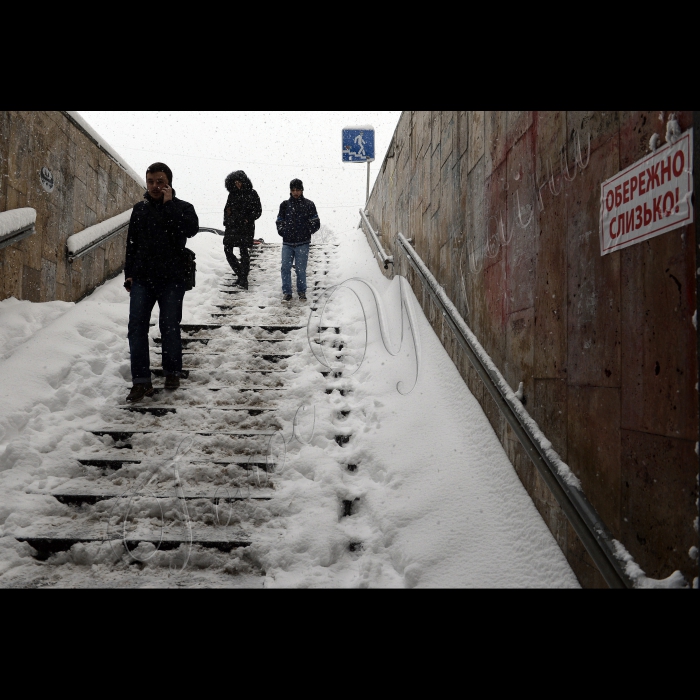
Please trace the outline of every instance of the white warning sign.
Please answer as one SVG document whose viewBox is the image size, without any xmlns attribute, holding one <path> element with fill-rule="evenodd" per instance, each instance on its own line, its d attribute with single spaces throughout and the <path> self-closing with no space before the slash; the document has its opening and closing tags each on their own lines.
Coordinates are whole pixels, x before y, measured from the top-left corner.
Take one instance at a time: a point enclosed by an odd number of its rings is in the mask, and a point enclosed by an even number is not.
<svg viewBox="0 0 700 700">
<path fill-rule="evenodd" d="M 630 166 L 603 183 L 601 187 L 600 238 L 602 256 L 693 222 L 692 194 L 693 190 L 692 162 L 693 146 L 693 132 L 690 128 L 673 143 L 669 143 Z"/>
</svg>

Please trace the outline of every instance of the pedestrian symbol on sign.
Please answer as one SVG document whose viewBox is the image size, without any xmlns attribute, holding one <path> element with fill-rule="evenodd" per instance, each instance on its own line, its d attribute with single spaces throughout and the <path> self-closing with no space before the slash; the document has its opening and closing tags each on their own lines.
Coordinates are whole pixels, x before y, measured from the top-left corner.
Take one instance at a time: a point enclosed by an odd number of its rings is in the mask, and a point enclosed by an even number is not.
<svg viewBox="0 0 700 700">
<path fill-rule="evenodd" d="M 359 147 L 357 154 L 357 156 L 365 156 L 365 151 L 364 146 L 365 142 L 362 137 L 362 132 L 355 137 L 354 141 Z"/>
</svg>

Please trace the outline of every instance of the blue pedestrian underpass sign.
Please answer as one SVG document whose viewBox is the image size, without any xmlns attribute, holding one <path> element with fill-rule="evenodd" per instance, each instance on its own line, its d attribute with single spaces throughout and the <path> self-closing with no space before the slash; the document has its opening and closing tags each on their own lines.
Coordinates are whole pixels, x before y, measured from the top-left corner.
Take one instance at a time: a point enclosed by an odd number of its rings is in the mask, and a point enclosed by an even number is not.
<svg viewBox="0 0 700 700">
<path fill-rule="evenodd" d="M 355 162 L 362 163 L 374 161 L 375 157 L 375 132 L 372 126 L 343 127 L 342 134 L 342 162 Z"/>
</svg>

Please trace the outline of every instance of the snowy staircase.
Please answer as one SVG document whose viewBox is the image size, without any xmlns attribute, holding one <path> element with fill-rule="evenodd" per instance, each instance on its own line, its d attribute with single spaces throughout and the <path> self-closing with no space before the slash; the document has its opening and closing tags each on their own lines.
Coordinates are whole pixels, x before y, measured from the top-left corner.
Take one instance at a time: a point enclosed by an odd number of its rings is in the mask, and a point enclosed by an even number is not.
<svg viewBox="0 0 700 700">
<path fill-rule="evenodd" d="M 263 245 L 251 252 L 250 289 L 230 288 L 224 275 L 218 293 L 236 295 L 234 304 L 223 298 L 212 299 L 211 323 L 182 324 L 184 366 L 188 376 L 177 390 L 167 391 L 155 380 L 156 395 L 139 403 L 106 406 L 102 414 L 108 425 L 86 431 L 86 452 L 77 457 L 84 474 L 53 489 L 50 494 L 67 509 L 64 517 L 50 517 L 38 532 L 29 528 L 15 539 L 33 546 L 38 559 L 53 567 L 52 556 L 77 547 L 110 548 L 115 566 L 120 562 L 143 564 L 154 556 L 169 552 L 168 571 L 174 566 L 184 569 L 192 553 L 211 549 L 228 555 L 253 543 L 260 505 L 272 500 L 274 471 L 265 457 L 268 441 L 279 431 L 275 400 L 284 395 L 288 360 L 304 350 L 308 304 L 284 305 L 279 299 L 279 246 Z M 324 287 L 312 277 L 325 278 L 334 246 L 314 246 L 308 263 L 310 305 Z M 160 338 L 154 337 L 151 360 L 159 358 Z M 340 333 L 339 327 L 324 327 L 316 330 Z M 152 368 L 156 378 L 163 377 L 162 369 Z M 336 435 L 338 445 L 347 438 Z"/>
</svg>

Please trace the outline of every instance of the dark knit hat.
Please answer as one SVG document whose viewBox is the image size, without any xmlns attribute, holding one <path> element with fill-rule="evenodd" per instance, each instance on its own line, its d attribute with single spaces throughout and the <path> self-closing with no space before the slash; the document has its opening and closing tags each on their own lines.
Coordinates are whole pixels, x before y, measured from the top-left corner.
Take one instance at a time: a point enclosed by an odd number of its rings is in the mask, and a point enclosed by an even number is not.
<svg viewBox="0 0 700 700">
<path fill-rule="evenodd" d="M 304 189 L 303 184 L 301 180 L 297 178 L 294 178 L 290 183 L 290 190 L 295 189 L 299 189 L 303 191 Z"/>
</svg>

